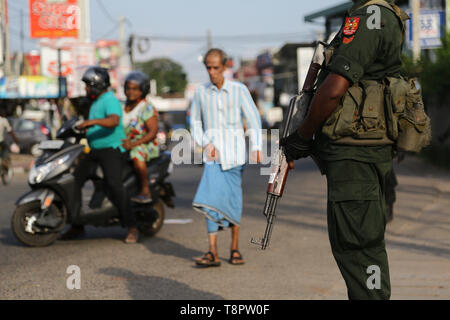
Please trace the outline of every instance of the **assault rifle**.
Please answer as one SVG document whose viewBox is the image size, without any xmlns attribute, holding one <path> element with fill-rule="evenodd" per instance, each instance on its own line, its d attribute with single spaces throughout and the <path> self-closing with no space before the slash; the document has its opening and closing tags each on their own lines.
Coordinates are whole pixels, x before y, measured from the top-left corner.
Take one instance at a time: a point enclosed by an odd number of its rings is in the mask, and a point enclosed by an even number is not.
<svg viewBox="0 0 450 320">
<path fill-rule="evenodd" d="M 298 129 L 308 112 L 311 101 L 314 94 L 314 87 L 316 80 L 324 59 L 324 47 L 328 45 L 322 42 L 318 42 L 301 92 L 290 100 L 289 107 L 285 122 L 282 129 L 282 138 L 286 137 Z M 287 178 L 289 167 L 283 148 L 281 146 L 272 158 L 271 167 L 271 172 L 268 184 L 267 194 L 263 213 L 267 220 L 266 230 L 263 238 L 258 240 L 252 238 L 251 242 L 261 246 L 262 251 L 268 247 L 270 240 L 274 222 L 277 204 L 283 193 Z M 321 170 L 321 165 L 316 157 L 313 155 L 311 156 Z"/>
</svg>

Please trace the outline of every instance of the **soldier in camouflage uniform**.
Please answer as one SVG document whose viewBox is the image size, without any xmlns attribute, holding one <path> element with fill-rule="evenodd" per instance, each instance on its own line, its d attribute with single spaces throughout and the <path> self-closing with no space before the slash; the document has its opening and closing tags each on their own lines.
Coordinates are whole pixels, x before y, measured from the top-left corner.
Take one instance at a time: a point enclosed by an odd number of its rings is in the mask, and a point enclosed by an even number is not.
<svg viewBox="0 0 450 320">
<path fill-rule="evenodd" d="M 348 12 L 343 26 L 331 44 L 332 52 L 323 67 L 318 79 L 317 91 L 312 101 L 308 115 L 298 130 L 279 142 L 284 148 L 288 160 L 295 160 L 315 153 L 323 162 L 327 179 L 328 191 L 327 216 L 329 237 L 333 254 L 347 286 L 349 299 L 389 299 L 391 292 L 388 259 L 385 247 L 384 234 L 387 221 L 386 212 L 386 180 L 391 172 L 394 152 L 393 141 L 383 138 L 371 140 L 363 139 L 358 140 L 342 137 L 341 141 L 347 139 L 348 143 L 332 139 L 324 133 L 324 126 L 334 121 L 333 116 L 351 87 L 367 80 L 374 80 L 380 83 L 387 77 L 400 77 L 404 23 L 408 18 L 406 14 L 393 4 L 394 0 L 382 1 L 354 0 L 354 5 Z M 379 28 L 376 27 L 376 12 L 379 12 Z"/>
</svg>

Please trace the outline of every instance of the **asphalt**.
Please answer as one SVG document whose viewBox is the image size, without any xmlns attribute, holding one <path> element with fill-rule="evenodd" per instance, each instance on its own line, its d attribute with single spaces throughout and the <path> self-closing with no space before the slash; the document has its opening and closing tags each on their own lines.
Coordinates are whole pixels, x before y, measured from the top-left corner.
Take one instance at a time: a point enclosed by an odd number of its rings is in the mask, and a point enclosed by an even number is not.
<svg viewBox="0 0 450 320">
<path fill-rule="evenodd" d="M 26 248 L 15 239 L 10 229 L 10 217 L 14 209 L 14 201 L 28 189 L 25 173 L 18 173 L 11 184 L 0 193 L 0 299 L 151 299 L 238 300 L 242 299 L 295 300 L 343 300 L 347 298 L 345 284 L 332 256 L 328 239 L 326 217 L 326 180 L 317 170 L 311 160 L 297 161 L 295 170 L 289 174 L 284 194 L 277 209 L 277 218 L 269 248 L 263 252 L 249 242 L 252 237 L 262 236 L 266 225 L 262 212 L 268 177 L 259 175 L 259 167 L 248 166 L 244 173 L 243 185 L 244 195 L 244 212 L 239 246 L 247 264 L 233 267 L 227 263 L 229 252 L 229 232 L 219 233 L 219 255 L 223 264 L 218 268 L 199 269 L 194 267 L 192 258 L 202 255 L 207 249 L 206 229 L 203 218 L 192 210 L 191 203 L 203 169 L 197 166 L 176 166 L 169 180 L 174 184 L 176 209 L 166 209 L 166 219 L 191 220 L 189 224 L 166 224 L 155 237 L 142 239 L 138 245 L 128 246 L 121 241 L 126 234 L 124 229 L 87 227 L 87 237 L 77 241 L 57 241 L 53 246 L 42 248 Z M 386 238 L 393 300 L 450 299 L 450 172 L 430 165 L 416 157 L 407 157 L 402 163 L 394 165 L 399 183 L 393 221 L 387 225 Z M 71 264 L 81 267 L 82 277 L 81 291 L 66 289 L 67 269 Z M 32 158 L 15 154 L 14 166 L 25 171 Z"/>
<path fill-rule="evenodd" d="M 11 160 L 13 167 L 14 173 L 21 173 L 28 172 L 30 169 L 34 157 L 28 154 L 11 154 Z"/>
</svg>

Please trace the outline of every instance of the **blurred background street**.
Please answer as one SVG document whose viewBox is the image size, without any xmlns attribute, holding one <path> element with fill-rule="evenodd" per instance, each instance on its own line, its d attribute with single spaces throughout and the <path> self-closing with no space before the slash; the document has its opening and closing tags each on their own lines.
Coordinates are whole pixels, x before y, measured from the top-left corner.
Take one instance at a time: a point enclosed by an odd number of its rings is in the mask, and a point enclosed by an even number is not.
<svg viewBox="0 0 450 320">
<path fill-rule="evenodd" d="M 317 40 L 330 41 L 336 35 L 352 2 L 343 0 L 304 1 L 288 0 L 229 0 L 224 2 L 171 0 L 159 1 L 137 0 L 0 0 L 0 113 L 8 119 L 19 141 L 20 153 L 10 154 L 14 175 L 9 185 L 0 185 L 0 299 L 347 299 L 346 288 L 332 255 L 328 239 L 326 216 L 326 181 L 310 159 L 297 161 L 295 170 L 291 172 L 280 204 L 270 247 L 263 252 L 249 242 L 251 238 L 263 236 L 266 223 L 262 214 L 268 177 L 260 174 L 260 166 L 248 165 L 244 174 L 244 208 L 240 248 L 247 263 L 241 267 L 228 264 L 230 237 L 228 231 L 219 234 L 219 250 L 222 266 L 218 268 L 197 269 L 192 260 L 208 250 L 204 217 L 193 211 L 191 204 L 202 173 L 202 166 L 176 165 L 168 180 L 173 184 L 176 195 L 174 209 L 167 209 L 165 225 L 156 236 L 143 238 L 138 245 L 124 245 L 125 229 L 88 227 L 85 239 L 70 241 L 58 241 L 50 247 L 28 248 L 18 242 L 11 231 L 11 219 L 17 198 L 30 190 L 27 175 L 33 160 L 41 154 L 40 142 L 55 139 L 57 131 L 65 120 L 75 117 L 87 119 L 89 110 L 82 75 L 92 64 L 107 68 L 111 79 L 111 88 L 121 103 L 125 101 L 123 86 L 125 76 L 132 70 L 143 71 L 150 78 L 150 92 L 147 98 L 159 112 L 157 141 L 162 151 L 173 148 L 171 140 L 175 130 L 190 128 L 190 104 L 197 86 L 209 80 L 203 64 L 203 55 L 209 48 L 218 47 L 228 54 L 226 79 L 240 81 L 247 86 L 259 111 L 264 129 L 279 129 L 285 119 L 290 99 L 301 90 Z M 392 299 L 450 299 L 450 22 L 450 0 L 397 0 L 397 4 L 410 15 L 403 52 L 404 76 L 417 78 L 422 90 L 426 112 L 431 117 L 432 143 L 418 155 L 407 155 L 403 162 L 393 164 L 399 182 L 393 220 L 387 226 L 386 239 L 392 286 Z M 66 288 L 67 268 L 72 264 L 81 268 L 81 290 L 70 290 Z M 5 141 L 11 146 L 13 137 L 5 133 Z"/>
</svg>

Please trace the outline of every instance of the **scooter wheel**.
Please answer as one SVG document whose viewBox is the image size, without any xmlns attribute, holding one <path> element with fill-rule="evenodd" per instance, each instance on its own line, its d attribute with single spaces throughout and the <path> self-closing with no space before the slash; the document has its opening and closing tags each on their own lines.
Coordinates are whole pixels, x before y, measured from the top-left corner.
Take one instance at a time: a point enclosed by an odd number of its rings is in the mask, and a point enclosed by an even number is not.
<svg viewBox="0 0 450 320">
<path fill-rule="evenodd" d="M 36 201 L 31 203 L 24 204 L 17 207 L 12 217 L 11 224 L 12 229 L 13 233 L 18 240 L 24 244 L 33 247 L 41 247 L 50 245 L 55 242 L 59 235 L 59 232 L 37 232 L 33 233 L 26 231 L 26 229 L 30 219 L 40 213 L 41 207 L 41 203 Z M 62 217 L 64 215 L 62 213 L 56 205 L 52 204 L 49 210 L 58 217 Z"/>
<path fill-rule="evenodd" d="M 139 231 L 145 235 L 146 236 L 154 236 L 162 227 L 164 223 L 165 213 L 165 209 L 162 200 L 158 200 L 154 205 L 153 203 L 153 208 L 157 213 L 157 219 L 150 223 L 146 222 L 140 223 L 138 227 Z"/>
</svg>

